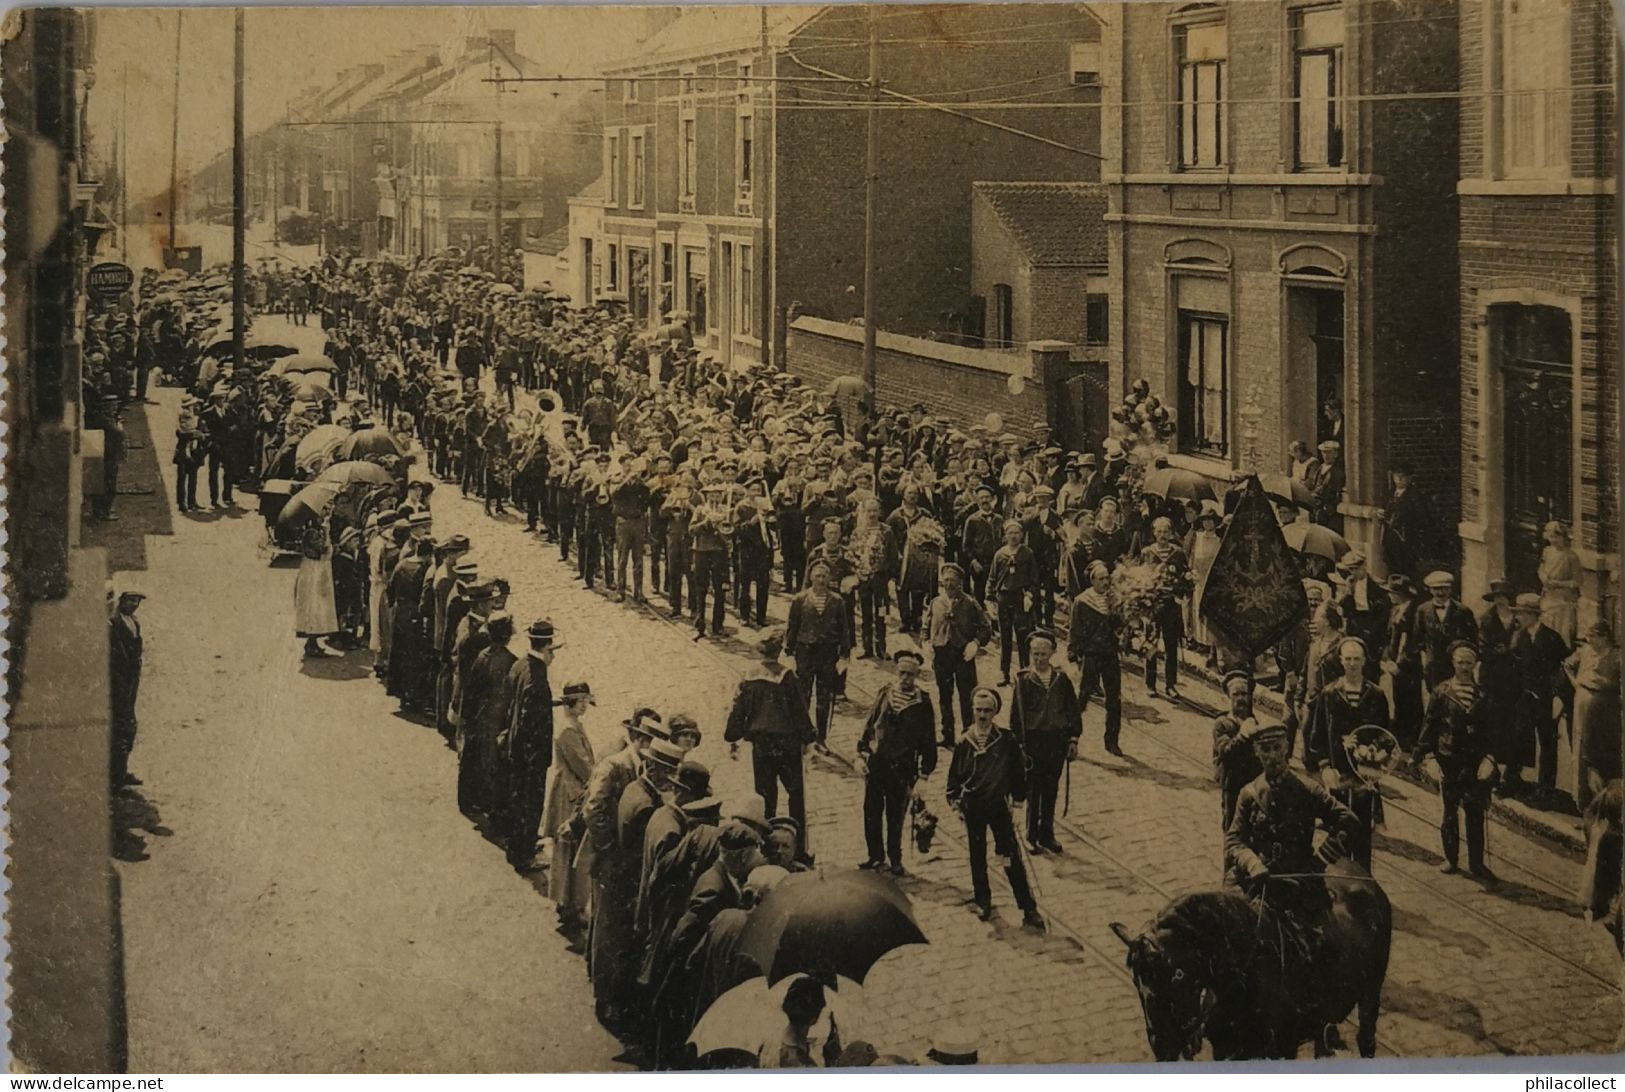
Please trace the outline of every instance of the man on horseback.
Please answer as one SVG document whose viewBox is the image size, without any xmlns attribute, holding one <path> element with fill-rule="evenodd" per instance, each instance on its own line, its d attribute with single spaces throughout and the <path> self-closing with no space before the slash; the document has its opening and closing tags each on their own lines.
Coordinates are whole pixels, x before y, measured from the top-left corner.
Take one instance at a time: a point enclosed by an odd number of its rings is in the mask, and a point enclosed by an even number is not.
<svg viewBox="0 0 1625 1092">
<path fill-rule="evenodd" d="M 1264 772 L 1242 790 L 1224 842 L 1232 880 L 1250 895 L 1257 907 L 1265 945 L 1280 962 L 1283 986 L 1293 981 L 1303 984 L 1316 976 L 1302 974 L 1301 969 L 1318 967 L 1331 900 L 1321 873 L 1345 855 L 1361 829 L 1355 814 L 1318 783 L 1296 773 L 1288 767 L 1288 736 L 1284 725 L 1261 726 L 1252 737 L 1252 747 Z M 1317 825 L 1325 827 L 1326 835 L 1317 848 L 1313 842 Z M 1291 963 L 1299 963 L 1299 973 L 1288 973 Z"/>
</svg>

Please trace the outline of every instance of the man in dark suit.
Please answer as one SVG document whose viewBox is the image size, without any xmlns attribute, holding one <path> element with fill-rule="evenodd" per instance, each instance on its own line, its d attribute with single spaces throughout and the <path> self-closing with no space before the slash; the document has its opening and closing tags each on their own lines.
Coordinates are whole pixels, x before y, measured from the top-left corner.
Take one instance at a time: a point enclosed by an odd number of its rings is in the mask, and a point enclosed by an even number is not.
<svg viewBox="0 0 1625 1092">
<path fill-rule="evenodd" d="M 1449 645 L 1460 639 L 1477 644 L 1477 624 L 1471 612 L 1453 596 L 1454 578 L 1450 573 L 1440 570 L 1430 573 L 1424 580 L 1430 599 L 1418 607 L 1413 627 L 1411 646 L 1420 657 L 1426 686 L 1428 692 L 1453 674 L 1448 650 Z"/>
<path fill-rule="evenodd" d="M 1336 604 L 1346 624 L 1346 632 L 1364 641 L 1370 653 L 1367 658 L 1367 676 L 1373 683 L 1380 680 L 1382 651 L 1387 647 L 1392 601 L 1388 594 L 1368 573 L 1366 555 L 1355 549 L 1337 563 L 1337 569 L 1342 581 Z"/>
<path fill-rule="evenodd" d="M 1384 562 L 1389 573 L 1399 573 L 1415 579 L 1427 548 L 1432 522 L 1426 499 L 1413 485 L 1412 467 L 1402 462 L 1392 466 L 1393 493 L 1382 515 L 1381 543 Z"/>
<path fill-rule="evenodd" d="M 459 714 L 463 743 L 459 756 L 458 801 L 465 814 L 483 817 L 499 829 L 505 771 L 497 740 L 508 725 L 511 706 L 511 678 L 517 659 L 507 647 L 515 626 L 507 611 L 492 611 L 478 631 L 470 632 L 477 619 L 475 614 L 465 619 L 458 654 L 473 659 L 461 671 Z"/>
<path fill-rule="evenodd" d="M 540 618 L 527 629 L 529 648 L 527 655 L 515 663 L 508 679 L 511 693 L 508 725 L 499 739 L 498 750 L 506 762 L 511 779 L 504 807 L 504 841 L 508 862 L 521 874 L 533 868 L 553 744 L 553 701 L 548 671 L 560 643 L 553 623 Z"/>
<path fill-rule="evenodd" d="M 128 760 L 134 745 L 137 727 L 136 706 L 143 661 L 143 639 L 141 627 L 135 615 L 145 595 L 131 587 L 124 587 L 117 595 L 114 613 L 109 624 L 109 665 L 112 748 L 110 758 L 110 781 L 113 791 L 142 783 L 128 772 Z"/>
<path fill-rule="evenodd" d="M 1541 622 L 1540 595 L 1526 592 L 1517 597 L 1514 608 L 1520 627 L 1512 639 L 1510 655 L 1518 667 L 1521 690 L 1517 711 L 1519 734 L 1526 750 L 1532 741 L 1538 748 L 1538 781 L 1542 790 L 1550 791 L 1556 788 L 1556 752 L 1558 744 L 1557 725 L 1552 710 L 1560 670 L 1569 650 L 1563 638 L 1554 630 Z M 1515 779 L 1514 763 L 1508 762 L 1508 774 Z"/>
<path fill-rule="evenodd" d="M 1346 481 L 1341 455 L 1341 444 L 1335 440 L 1326 440 L 1319 444 L 1321 466 L 1313 479 L 1308 483 L 1314 495 L 1314 521 L 1340 534 L 1343 530 L 1343 517 L 1339 509 Z"/>
</svg>

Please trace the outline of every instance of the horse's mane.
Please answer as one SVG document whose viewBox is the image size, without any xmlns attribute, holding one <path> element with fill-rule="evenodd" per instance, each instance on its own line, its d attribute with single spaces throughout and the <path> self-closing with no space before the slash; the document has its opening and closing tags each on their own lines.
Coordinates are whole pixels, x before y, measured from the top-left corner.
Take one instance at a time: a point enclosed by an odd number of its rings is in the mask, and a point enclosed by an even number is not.
<svg viewBox="0 0 1625 1092">
<path fill-rule="evenodd" d="M 1196 955 L 1215 970 L 1232 967 L 1252 950 L 1257 933 L 1257 914 L 1251 903 L 1240 893 L 1218 890 L 1192 893 L 1175 898 L 1152 922 L 1144 934 L 1151 943 L 1171 957 Z"/>
</svg>

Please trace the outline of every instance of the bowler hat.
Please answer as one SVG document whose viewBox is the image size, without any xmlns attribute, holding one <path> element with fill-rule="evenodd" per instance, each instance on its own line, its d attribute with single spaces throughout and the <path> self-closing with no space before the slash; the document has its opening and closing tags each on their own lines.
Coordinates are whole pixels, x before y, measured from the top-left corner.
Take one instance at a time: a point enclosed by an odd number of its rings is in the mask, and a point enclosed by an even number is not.
<svg viewBox="0 0 1625 1092">
<path fill-rule="evenodd" d="M 705 765 L 696 761 L 686 759 L 680 762 L 672 779 L 674 787 L 696 799 L 706 798 L 711 795 L 710 771 Z"/>
<path fill-rule="evenodd" d="M 590 684 L 584 681 L 567 683 L 562 690 L 562 701 L 568 702 L 584 698 L 591 705 L 597 705 L 596 700 L 590 689 Z"/>
<path fill-rule="evenodd" d="M 530 624 L 526 632 L 528 638 L 534 648 L 562 647 L 562 643 L 558 639 L 558 633 L 552 622 L 546 619 L 538 619 Z"/>
<path fill-rule="evenodd" d="M 1516 589 L 1510 580 L 1499 578 L 1490 581 L 1487 591 L 1483 598 L 1484 602 L 1489 602 L 1500 596 L 1504 596 L 1510 600 L 1516 593 Z"/>
</svg>

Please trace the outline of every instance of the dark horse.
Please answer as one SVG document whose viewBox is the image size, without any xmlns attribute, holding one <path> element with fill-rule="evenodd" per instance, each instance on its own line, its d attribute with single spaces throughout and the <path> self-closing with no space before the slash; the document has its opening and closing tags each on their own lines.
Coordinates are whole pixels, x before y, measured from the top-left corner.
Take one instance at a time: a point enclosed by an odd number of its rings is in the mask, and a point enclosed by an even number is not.
<svg viewBox="0 0 1625 1092">
<path fill-rule="evenodd" d="M 1273 919 L 1236 890 L 1200 892 L 1176 898 L 1136 937 L 1116 921 L 1110 927 L 1128 947 L 1127 964 L 1134 976 L 1152 1052 L 1159 1061 L 1192 1060 L 1207 1040 L 1215 1060 L 1291 1059 L 1304 1042 L 1314 1043 L 1317 1058 L 1328 1055 L 1342 1043 L 1336 1027 L 1359 1005 L 1357 1044 L 1362 1057 L 1374 1056 L 1381 993 L 1389 958 L 1392 923 L 1391 905 L 1383 891 L 1358 865 L 1343 862 L 1324 877 L 1331 901 L 1316 967 L 1282 957 Z"/>
</svg>

